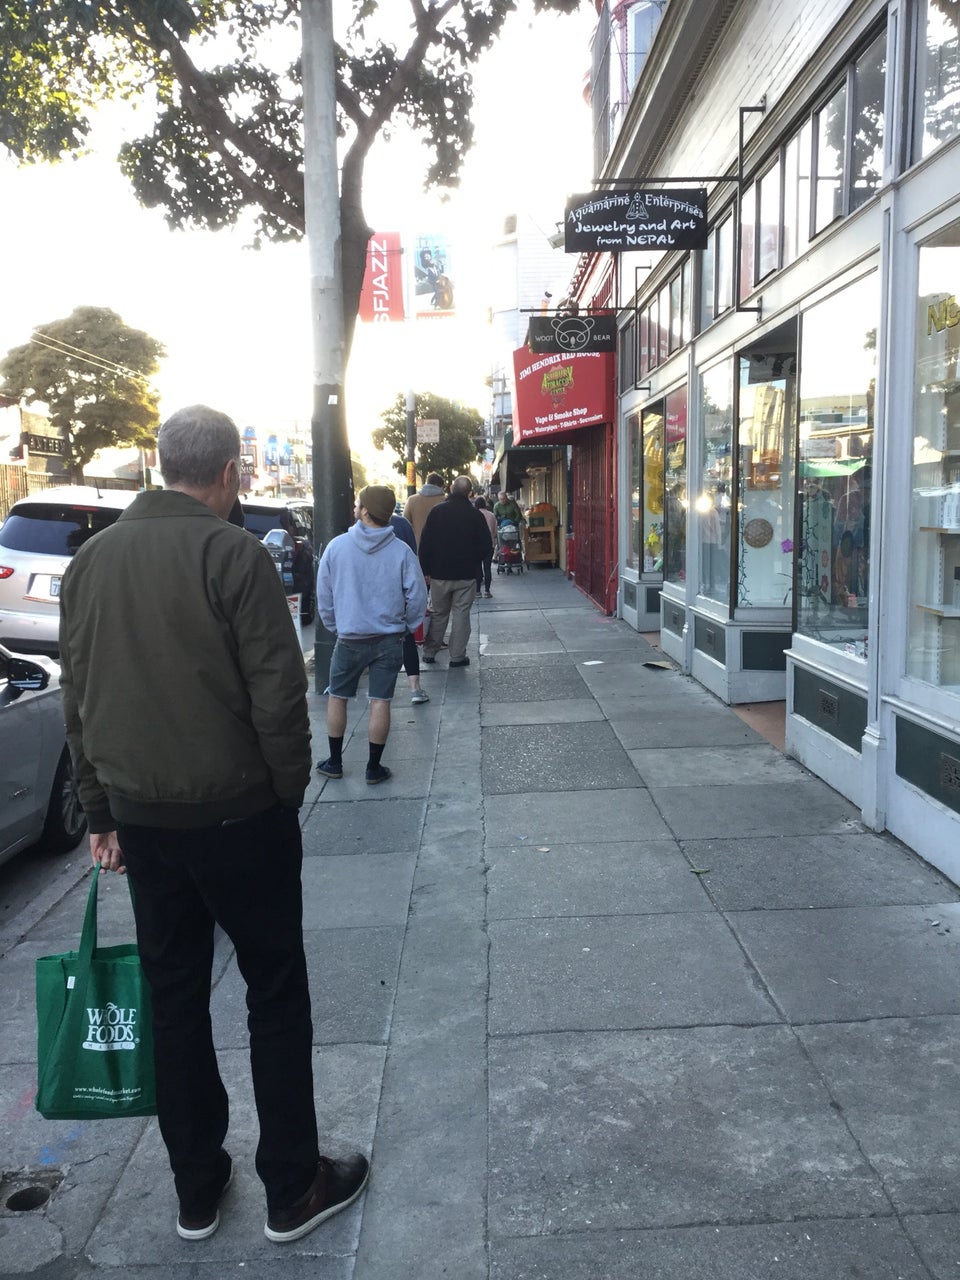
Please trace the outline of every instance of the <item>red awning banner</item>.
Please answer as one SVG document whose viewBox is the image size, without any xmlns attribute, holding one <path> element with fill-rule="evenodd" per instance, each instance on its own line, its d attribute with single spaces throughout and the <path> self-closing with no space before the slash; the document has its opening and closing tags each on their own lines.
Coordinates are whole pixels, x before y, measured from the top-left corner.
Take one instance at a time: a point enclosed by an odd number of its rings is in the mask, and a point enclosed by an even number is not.
<svg viewBox="0 0 960 1280">
<path fill-rule="evenodd" d="M 360 300 L 358 316 L 361 321 L 404 321 L 404 310 L 401 236 L 398 232 L 374 233 L 368 241 L 366 267 Z"/>
<path fill-rule="evenodd" d="M 513 409 L 514 443 L 528 442 L 566 433 L 571 430 L 613 421 L 615 390 L 615 355 L 611 352 L 582 352 L 567 354 L 537 355 L 524 346 L 513 353 L 516 390 Z"/>
</svg>

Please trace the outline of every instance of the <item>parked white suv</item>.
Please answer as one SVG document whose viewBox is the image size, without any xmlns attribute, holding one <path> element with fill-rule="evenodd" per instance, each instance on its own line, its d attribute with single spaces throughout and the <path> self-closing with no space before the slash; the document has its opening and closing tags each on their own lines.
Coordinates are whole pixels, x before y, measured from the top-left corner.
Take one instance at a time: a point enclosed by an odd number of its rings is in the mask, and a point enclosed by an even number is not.
<svg viewBox="0 0 960 1280">
<path fill-rule="evenodd" d="M 41 491 L 14 504 L 0 528 L 0 643 L 22 653 L 38 653 L 56 656 L 58 649 L 59 615 L 59 593 L 62 576 L 76 550 L 94 534 L 114 523 L 136 495 L 135 491 L 102 489 L 84 486 L 64 486 Z"/>
</svg>

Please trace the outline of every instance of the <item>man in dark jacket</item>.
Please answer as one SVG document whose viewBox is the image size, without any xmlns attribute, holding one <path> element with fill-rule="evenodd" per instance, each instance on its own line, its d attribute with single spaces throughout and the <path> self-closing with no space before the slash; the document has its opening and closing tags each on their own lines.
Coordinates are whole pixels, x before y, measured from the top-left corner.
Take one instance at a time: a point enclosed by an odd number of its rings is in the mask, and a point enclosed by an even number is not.
<svg viewBox="0 0 960 1280">
<path fill-rule="evenodd" d="M 208 1238 L 219 1226 L 219 1204 L 232 1177 L 232 1162 L 222 1145 L 228 1128 L 228 1103 L 213 1044 L 209 1006 L 215 923 L 231 938 L 247 988 L 251 1068 L 261 1132 L 255 1163 L 267 1195 L 267 1238 L 277 1242 L 298 1239 L 357 1197 L 369 1171 L 362 1154 L 334 1160 L 319 1156 L 312 1076 L 312 1023 L 302 933 L 300 807 L 310 775 L 310 739 L 303 658 L 274 562 L 261 543 L 227 521 L 239 489 L 240 438 L 231 419 L 201 405 L 174 413 L 159 432 L 160 467 L 168 489 L 140 494 L 115 524 L 80 548 L 62 579 L 60 636 L 61 684 L 69 744 L 90 829 L 92 858 L 101 871 L 128 871 L 135 891 L 134 910 L 141 961 L 152 992 L 159 1129 L 167 1148 L 180 1205 L 176 1231 L 186 1241 Z"/>
<path fill-rule="evenodd" d="M 470 611 L 476 595 L 476 585 L 483 558 L 490 551 L 490 534 L 483 516 L 469 501 L 474 488 L 469 476 L 459 476 L 453 481 L 449 498 L 429 511 L 419 542 L 420 563 L 430 588 L 431 602 L 430 626 L 423 645 L 424 662 L 434 663 L 442 645 L 447 624 L 450 618 L 449 663 L 450 668 L 470 665 L 466 647 L 471 632 Z"/>
</svg>

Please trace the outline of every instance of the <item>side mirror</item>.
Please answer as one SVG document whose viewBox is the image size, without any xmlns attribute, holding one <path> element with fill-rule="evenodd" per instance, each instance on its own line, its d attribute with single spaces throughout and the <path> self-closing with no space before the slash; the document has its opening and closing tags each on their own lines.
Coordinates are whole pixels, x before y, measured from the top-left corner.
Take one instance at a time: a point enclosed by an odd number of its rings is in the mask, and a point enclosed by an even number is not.
<svg viewBox="0 0 960 1280">
<path fill-rule="evenodd" d="M 8 665 L 8 682 L 9 686 L 21 692 L 41 690 L 49 686 L 50 674 L 48 670 L 39 664 L 18 658 L 10 658 Z"/>
</svg>

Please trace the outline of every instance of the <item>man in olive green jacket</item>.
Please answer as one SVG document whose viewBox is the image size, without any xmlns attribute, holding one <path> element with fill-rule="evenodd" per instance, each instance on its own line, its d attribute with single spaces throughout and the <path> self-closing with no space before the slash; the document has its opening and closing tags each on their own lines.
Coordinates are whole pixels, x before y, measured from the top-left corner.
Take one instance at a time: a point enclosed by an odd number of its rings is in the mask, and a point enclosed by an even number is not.
<svg viewBox="0 0 960 1280">
<path fill-rule="evenodd" d="M 228 1128 L 228 1102 L 213 1046 L 209 1004 L 215 923 L 231 938 L 247 988 L 251 1067 L 261 1131 L 255 1165 L 266 1190 L 268 1239 L 296 1240 L 357 1197 L 367 1178 L 367 1160 L 359 1154 L 335 1161 L 319 1155 L 312 1078 L 312 1024 L 302 932 L 300 808 L 311 770 L 306 674 L 301 648 L 274 563 L 260 542 L 226 521 L 239 490 L 240 436 L 232 420 L 202 405 L 175 413 L 160 429 L 158 447 L 166 491 L 141 493 L 117 522 L 81 547 L 64 575 L 61 596 L 61 682 L 70 748 L 91 833 L 91 855 L 101 870 L 130 873 L 139 948 L 153 1003 L 158 1116 L 180 1203 L 176 1232 L 185 1240 L 202 1240 L 218 1229 L 220 1201 L 232 1177 L 232 1162 L 222 1145 Z"/>
</svg>

